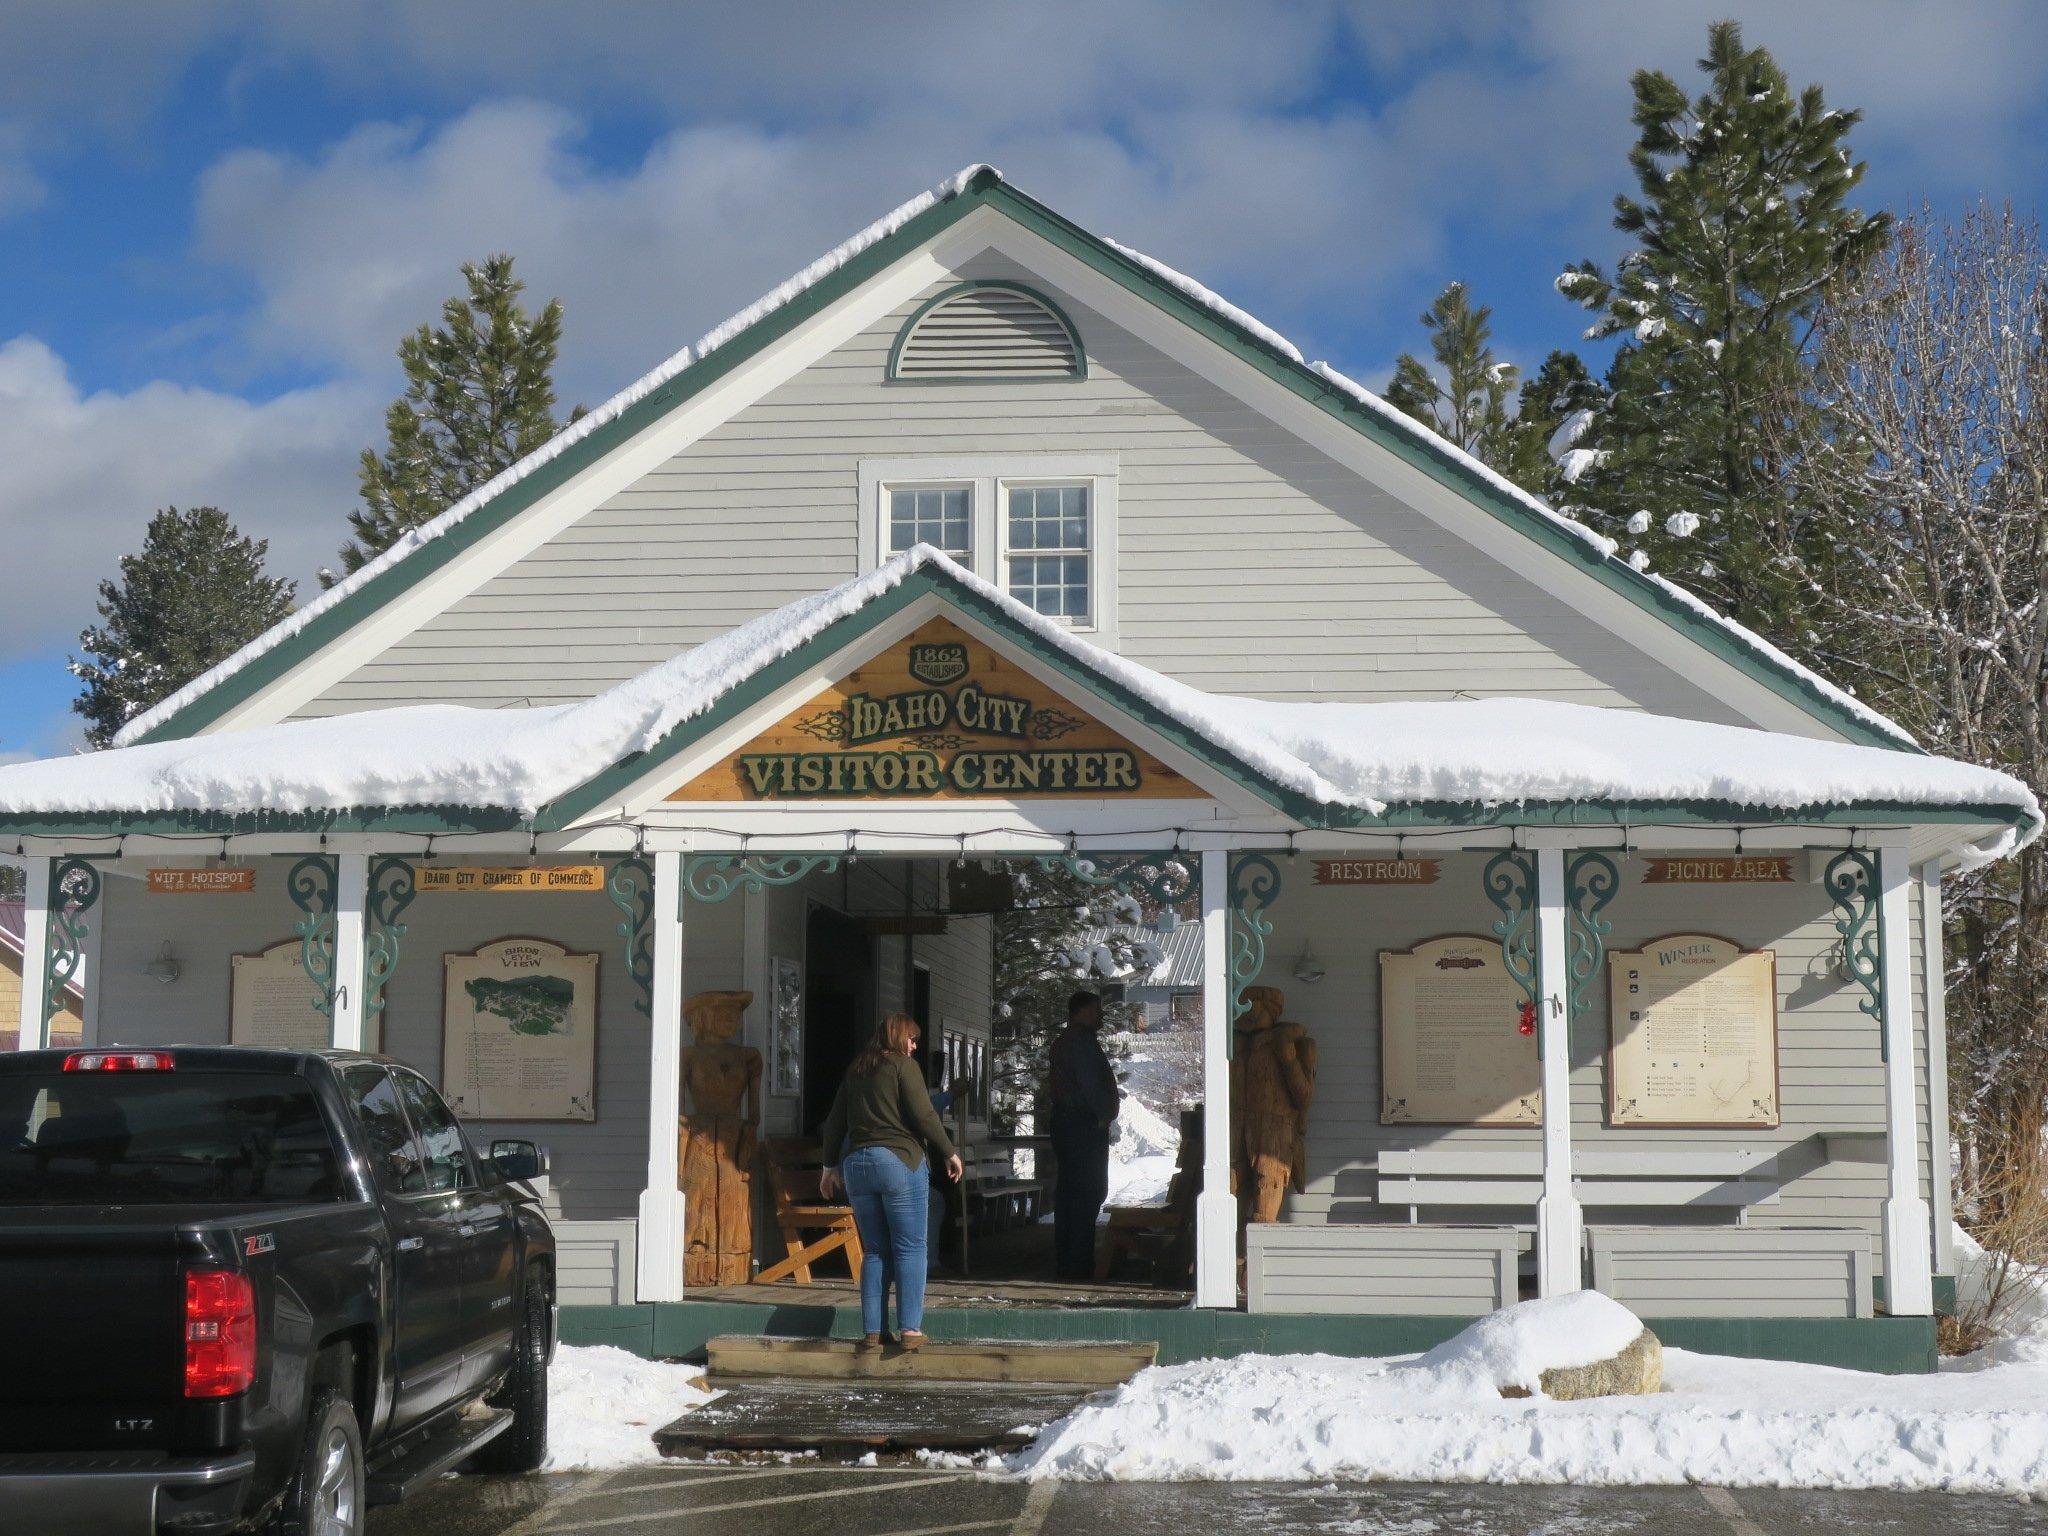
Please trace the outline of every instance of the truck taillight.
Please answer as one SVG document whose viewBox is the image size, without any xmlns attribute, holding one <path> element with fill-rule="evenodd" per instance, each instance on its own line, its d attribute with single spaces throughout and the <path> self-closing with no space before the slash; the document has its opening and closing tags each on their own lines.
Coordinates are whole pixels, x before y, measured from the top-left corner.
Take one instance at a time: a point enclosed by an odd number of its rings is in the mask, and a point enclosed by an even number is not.
<svg viewBox="0 0 2048 1536">
<path fill-rule="evenodd" d="M 255 1377 L 256 1341 L 254 1293 L 249 1278 L 235 1270 L 195 1269 L 185 1272 L 185 1319 L 184 1394 L 187 1398 L 210 1399 L 230 1397 L 249 1389 Z"/>
<path fill-rule="evenodd" d="M 167 1051 L 92 1051 L 70 1053 L 64 1060 L 62 1070 L 66 1072 L 150 1072 L 174 1070 L 174 1060 Z"/>
</svg>

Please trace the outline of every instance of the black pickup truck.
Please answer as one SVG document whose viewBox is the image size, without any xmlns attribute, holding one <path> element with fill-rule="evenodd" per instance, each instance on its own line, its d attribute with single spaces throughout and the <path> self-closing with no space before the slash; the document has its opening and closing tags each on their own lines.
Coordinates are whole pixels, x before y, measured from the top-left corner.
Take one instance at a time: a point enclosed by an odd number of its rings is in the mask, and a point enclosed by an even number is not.
<svg viewBox="0 0 2048 1536">
<path fill-rule="evenodd" d="M 554 1348 L 554 1238 L 529 1180 L 545 1173 L 545 1156 L 529 1142 L 498 1142 L 481 1158 L 433 1087 L 402 1064 L 348 1052 L 168 1047 L 0 1054 L 0 1533 L 39 1536 L 272 1531 L 288 1536 L 355 1536 L 366 1509 L 461 1464 L 492 1471 L 532 1471 L 546 1454 L 546 1369 Z"/>
</svg>

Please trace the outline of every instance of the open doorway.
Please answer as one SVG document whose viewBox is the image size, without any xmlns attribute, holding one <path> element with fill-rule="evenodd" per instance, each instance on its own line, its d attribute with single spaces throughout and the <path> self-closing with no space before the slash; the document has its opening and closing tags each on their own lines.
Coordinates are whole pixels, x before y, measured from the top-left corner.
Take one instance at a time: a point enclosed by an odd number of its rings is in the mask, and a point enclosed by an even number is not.
<svg viewBox="0 0 2048 1536">
<path fill-rule="evenodd" d="M 809 910 L 806 926 L 805 973 L 806 1008 L 803 1073 L 803 1131 L 814 1137 L 829 1113 L 834 1096 L 852 1058 L 872 1033 L 877 1022 L 875 965 L 871 937 L 857 917 L 814 903 Z"/>
</svg>

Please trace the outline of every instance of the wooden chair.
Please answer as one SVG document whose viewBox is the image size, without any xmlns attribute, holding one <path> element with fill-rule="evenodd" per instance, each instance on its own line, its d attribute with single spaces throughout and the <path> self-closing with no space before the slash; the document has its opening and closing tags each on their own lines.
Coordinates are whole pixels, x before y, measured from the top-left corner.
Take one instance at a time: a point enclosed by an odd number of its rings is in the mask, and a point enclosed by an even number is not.
<svg viewBox="0 0 2048 1536">
<path fill-rule="evenodd" d="M 1198 1108 L 1182 1111 L 1180 1145 L 1166 1203 L 1157 1207 L 1110 1207 L 1107 1228 L 1098 1249 L 1095 1279 L 1109 1280 L 1122 1260 L 1137 1257 L 1149 1258 L 1152 1283 L 1172 1290 L 1186 1287 L 1193 1270 L 1193 1215 L 1202 1180 L 1202 1111 Z"/>
<path fill-rule="evenodd" d="M 826 1165 L 820 1145 L 814 1140 L 789 1138 L 764 1140 L 761 1156 L 768 1174 L 776 1218 L 787 1255 L 753 1277 L 757 1285 L 794 1277 L 800 1284 L 812 1284 L 811 1266 L 816 1260 L 843 1249 L 850 1274 L 857 1280 L 864 1253 L 850 1205 L 828 1202 L 820 1195 L 819 1180 Z"/>
</svg>

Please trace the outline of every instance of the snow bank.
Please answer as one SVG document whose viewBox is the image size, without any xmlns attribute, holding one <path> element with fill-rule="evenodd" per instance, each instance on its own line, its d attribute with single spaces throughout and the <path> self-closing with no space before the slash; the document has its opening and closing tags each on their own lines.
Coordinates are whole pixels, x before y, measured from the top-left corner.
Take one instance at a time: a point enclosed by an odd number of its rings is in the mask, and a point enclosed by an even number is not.
<svg viewBox="0 0 2048 1536">
<path fill-rule="evenodd" d="M 1445 1384 L 1483 1394 L 1514 1387 L 1535 1394 L 1544 1371 L 1585 1366 L 1619 1354 L 1640 1335 L 1644 1325 L 1627 1309 L 1599 1292 L 1586 1291 L 1519 1304 L 1485 1316 L 1417 1359 L 1413 1369 L 1437 1375 Z"/>
<path fill-rule="evenodd" d="M 1109 1397 L 1048 1427 L 1011 1466 L 1032 1479 L 1382 1480 L 1600 1485 L 1679 1484 L 2048 1494 L 2048 1364 L 2003 1362 L 1934 1376 L 1889 1377 L 1822 1367 L 1664 1351 L 1665 1392 L 1652 1396 L 1556 1402 L 1541 1398 L 1501 1399 L 1489 1378 L 1498 1366 L 1520 1368 L 1512 1347 L 1479 1357 L 1346 1360 L 1330 1356 L 1248 1357 L 1148 1370 Z"/>
<path fill-rule="evenodd" d="M 295 722 L 0 768 L 0 813 L 304 810 L 366 806 L 455 805 L 531 812 L 582 783 L 600 767 L 646 750 L 735 687 L 927 566 L 938 568 L 1046 643 L 1134 694 L 1281 787 L 1317 802 L 1379 812 L 1400 801 L 1441 800 L 1499 805 L 1534 800 L 1711 800 L 1784 811 L 1869 801 L 1935 806 L 2021 807 L 2039 823 L 2033 794 L 2012 776 L 1947 759 L 1593 706 L 1523 699 L 1377 703 L 1284 703 L 1207 694 L 1081 640 L 922 544 L 859 577 L 766 614 L 579 704 L 522 709 L 417 706 Z"/>
<path fill-rule="evenodd" d="M 549 1373 L 549 1453 L 543 1470 L 609 1469 L 661 1463 L 652 1433 L 682 1414 L 710 1403 L 718 1394 L 700 1389 L 701 1371 L 694 1367 L 649 1360 L 613 1346 L 559 1346 Z"/>
</svg>

